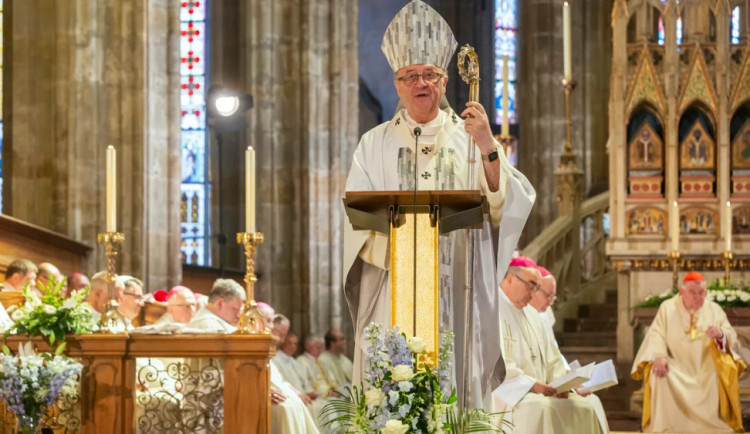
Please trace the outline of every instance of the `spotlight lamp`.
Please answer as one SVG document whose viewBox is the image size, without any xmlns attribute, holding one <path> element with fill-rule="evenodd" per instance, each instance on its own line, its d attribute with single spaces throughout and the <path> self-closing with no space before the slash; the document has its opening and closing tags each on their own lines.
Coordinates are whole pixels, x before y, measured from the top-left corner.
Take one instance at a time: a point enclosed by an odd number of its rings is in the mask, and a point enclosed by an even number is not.
<svg viewBox="0 0 750 434">
<path fill-rule="evenodd" d="M 224 132 L 242 128 L 245 120 L 245 111 L 253 107 L 253 97 L 245 93 L 224 88 L 220 86 L 212 86 L 208 91 L 206 108 L 209 124 L 217 129 L 217 132 Z"/>
</svg>

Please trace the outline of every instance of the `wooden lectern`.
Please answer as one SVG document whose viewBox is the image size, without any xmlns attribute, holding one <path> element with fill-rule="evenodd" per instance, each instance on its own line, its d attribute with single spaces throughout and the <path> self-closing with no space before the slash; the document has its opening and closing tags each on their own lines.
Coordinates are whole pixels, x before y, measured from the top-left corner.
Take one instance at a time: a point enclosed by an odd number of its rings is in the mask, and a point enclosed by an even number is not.
<svg viewBox="0 0 750 434">
<path fill-rule="evenodd" d="M 419 336 L 425 341 L 428 358 L 434 361 L 439 345 L 439 236 L 460 229 L 480 225 L 488 212 L 487 202 L 479 191 L 444 190 L 440 191 L 418 191 L 415 198 L 414 191 L 377 191 L 347 192 L 344 200 L 347 216 L 355 230 L 370 230 L 389 236 L 391 299 L 391 326 L 396 326 L 408 336 Z M 416 213 L 416 238 L 415 233 L 415 209 Z"/>
</svg>

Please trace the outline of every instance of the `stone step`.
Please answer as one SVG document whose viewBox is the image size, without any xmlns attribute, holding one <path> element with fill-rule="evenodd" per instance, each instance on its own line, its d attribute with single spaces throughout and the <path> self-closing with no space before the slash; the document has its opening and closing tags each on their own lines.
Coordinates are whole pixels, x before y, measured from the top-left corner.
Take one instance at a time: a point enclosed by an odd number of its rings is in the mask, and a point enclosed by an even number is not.
<svg viewBox="0 0 750 434">
<path fill-rule="evenodd" d="M 617 326 L 617 317 L 605 319 L 596 319 L 582 318 L 578 320 L 578 331 L 583 332 L 616 332 Z"/>
<path fill-rule="evenodd" d="M 641 415 L 638 413 L 627 411 L 606 411 L 610 431 L 613 432 L 617 431 L 624 432 L 640 432 L 641 428 Z"/>
<path fill-rule="evenodd" d="M 557 335 L 558 344 L 562 346 L 590 346 L 594 347 L 611 346 L 616 346 L 616 332 L 564 332 Z"/>
<path fill-rule="evenodd" d="M 561 352 L 570 363 L 574 360 L 578 360 L 582 366 L 592 362 L 601 362 L 610 359 L 616 359 L 616 346 L 591 347 L 585 346 L 561 346 L 560 349 Z"/>
<path fill-rule="evenodd" d="M 609 319 L 617 317 L 617 304 L 593 304 L 591 305 L 580 305 L 578 311 L 578 318 L 585 318 L 599 320 Z"/>
<path fill-rule="evenodd" d="M 610 304 L 617 304 L 618 300 L 617 293 L 617 289 L 612 289 L 614 290 L 609 290 L 605 291 L 605 303 Z"/>
</svg>

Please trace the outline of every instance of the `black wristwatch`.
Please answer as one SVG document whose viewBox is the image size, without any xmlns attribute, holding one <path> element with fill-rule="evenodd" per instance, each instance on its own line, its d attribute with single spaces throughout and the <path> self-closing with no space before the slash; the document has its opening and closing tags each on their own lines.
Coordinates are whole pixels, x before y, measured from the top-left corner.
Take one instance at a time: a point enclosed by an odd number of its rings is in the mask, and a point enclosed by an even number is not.
<svg viewBox="0 0 750 434">
<path fill-rule="evenodd" d="M 489 162 L 492 162 L 498 159 L 499 157 L 498 151 L 496 150 L 493 151 L 486 155 L 486 157 Z"/>
</svg>

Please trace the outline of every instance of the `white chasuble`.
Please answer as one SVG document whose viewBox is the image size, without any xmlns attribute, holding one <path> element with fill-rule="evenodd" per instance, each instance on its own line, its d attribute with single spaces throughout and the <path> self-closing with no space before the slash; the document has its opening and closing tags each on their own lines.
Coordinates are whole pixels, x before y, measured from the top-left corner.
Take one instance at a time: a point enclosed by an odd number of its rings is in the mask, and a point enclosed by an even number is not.
<svg viewBox="0 0 750 434">
<path fill-rule="evenodd" d="M 592 433 L 609 433 L 605 416 L 599 400 L 594 394 L 584 397 L 571 393 L 568 398 L 547 397 L 530 391 L 537 381 L 547 384 L 566 373 L 561 354 L 554 343 L 554 338 L 548 335 L 543 320 L 533 308 L 528 306 L 523 309 L 516 308 L 500 289 L 500 314 L 502 329 L 500 344 L 503 350 L 503 355 L 506 368 L 506 379 L 492 394 L 494 410 L 510 412 L 503 417 L 515 426 L 505 431 L 511 433 Z"/>
<path fill-rule="evenodd" d="M 644 381 L 644 402 L 642 426 L 644 432 L 733 432 L 731 424 L 741 429 L 741 411 L 739 407 L 739 387 L 736 376 L 744 370 L 745 365 L 738 355 L 738 344 L 737 335 L 729 323 L 723 309 L 716 303 L 706 300 L 700 309 L 691 314 L 685 307 L 680 294 L 663 302 L 637 353 L 631 372 L 634 379 Z M 665 377 L 659 378 L 651 372 L 653 360 L 662 357 L 667 359 L 669 371 Z M 705 331 L 712 324 L 723 331 L 726 338 L 719 342 L 706 336 Z"/>
<path fill-rule="evenodd" d="M 497 292 L 499 278 L 503 277 L 535 198 L 535 192 L 525 177 L 509 164 L 498 143 L 500 170 L 499 191 L 489 192 L 479 151 L 475 168 L 476 184 L 486 197 L 490 208 L 490 222 L 485 222 L 482 229 L 475 229 L 474 300 L 474 329 L 472 346 L 469 406 L 486 407 L 492 389 L 502 381 L 504 370 L 500 349 L 496 344 L 500 337 Z M 468 136 L 462 119 L 448 107 L 432 122 L 420 126 L 423 131 L 416 149 L 413 129 L 418 125 L 409 119 L 405 110 L 398 110 L 393 119 L 367 132 L 362 138 L 355 152 L 346 185 L 346 191 L 382 191 L 409 190 L 413 188 L 413 155 L 418 155 L 418 189 L 468 190 Z M 391 323 L 389 264 L 389 239 L 386 235 L 368 231 L 354 231 L 347 222 L 345 229 L 344 267 L 345 293 L 355 328 L 355 347 L 353 384 L 358 385 L 367 366 L 366 347 L 363 336 L 365 327 L 374 321 L 389 327 Z M 462 379 L 462 364 L 464 324 L 464 261 L 465 231 L 459 230 L 439 237 L 439 326 L 441 331 L 451 329 L 455 334 L 454 378 Z M 462 387 L 461 381 L 454 381 L 460 396 Z"/>
</svg>

